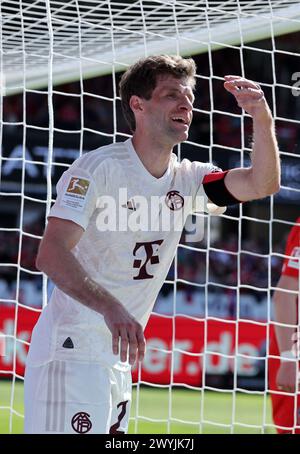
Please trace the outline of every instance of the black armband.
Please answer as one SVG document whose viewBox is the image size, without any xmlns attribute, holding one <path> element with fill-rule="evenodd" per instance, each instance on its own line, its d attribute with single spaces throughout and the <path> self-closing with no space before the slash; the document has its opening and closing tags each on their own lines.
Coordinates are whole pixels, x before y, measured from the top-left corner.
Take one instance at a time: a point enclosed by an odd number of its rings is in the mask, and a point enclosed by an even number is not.
<svg viewBox="0 0 300 454">
<path fill-rule="evenodd" d="M 203 180 L 203 187 L 206 194 L 211 202 L 218 206 L 227 206 L 242 203 L 244 203 L 234 197 L 228 190 L 225 185 L 224 179 L 229 170 L 225 171 L 213 172 L 205 176 Z"/>
</svg>

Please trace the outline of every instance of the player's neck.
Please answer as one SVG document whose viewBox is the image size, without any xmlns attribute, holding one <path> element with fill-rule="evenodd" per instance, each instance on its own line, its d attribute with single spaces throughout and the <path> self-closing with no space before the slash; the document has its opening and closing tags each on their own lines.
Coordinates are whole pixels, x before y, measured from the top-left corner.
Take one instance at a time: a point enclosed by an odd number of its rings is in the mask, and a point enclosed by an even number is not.
<svg viewBox="0 0 300 454">
<path fill-rule="evenodd" d="M 150 174 L 157 178 L 159 178 L 163 176 L 167 170 L 169 165 L 170 160 L 173 147 L 163 144 L 158 141 L 154 139 L 150 139 L 140 134 L 135 133 L 132 138 L 132 142 L 135 150 L 139 158 L 143 164 Z"/>
</svg>

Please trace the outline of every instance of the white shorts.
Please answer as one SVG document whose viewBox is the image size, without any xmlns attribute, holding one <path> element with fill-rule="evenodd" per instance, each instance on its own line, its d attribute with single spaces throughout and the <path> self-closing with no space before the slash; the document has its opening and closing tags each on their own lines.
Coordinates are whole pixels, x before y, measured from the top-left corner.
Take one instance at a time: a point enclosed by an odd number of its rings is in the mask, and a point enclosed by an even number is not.
<svg viewBox="0 0 300 454">
<path fill-rule="evenodd" d="M 131 370 L 126 372 L 96 364 L 56 360 L 44 365 L 36 367 L 27 366 L 25 376 L 25 433 L 31 434 L 52 433 L 85 433 L 92 434 L 127 433 L 131 401 Z"/>
</svg>

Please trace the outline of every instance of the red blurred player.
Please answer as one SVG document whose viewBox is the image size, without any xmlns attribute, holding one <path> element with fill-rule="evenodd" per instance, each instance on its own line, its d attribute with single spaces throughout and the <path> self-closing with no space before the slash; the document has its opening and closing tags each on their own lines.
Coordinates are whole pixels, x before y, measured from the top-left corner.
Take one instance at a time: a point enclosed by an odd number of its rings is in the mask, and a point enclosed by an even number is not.
<svg viewBox="0 0 300 454">
<path fill-rule="evenodd" d="M 298 354 L 299 329 L 298 304 L 300 275 L 299 277 L 300 251 L 300 217 L 296 221 L 296 225 L 292 228 L 288 237 L 285 254 L 285 258 L 280 279 L 273 297 L 275 321 L 283 325 L 275 325 L 275 329 L 270 342 L 270 355 L 278 356 L 280 359 L 269 358 L 269 386 L 271 391 L 284 392 L 281 394 L 271 393 L 273 419 L 279 433 L 300 433 L 300 399 L 297 393 L 299 374 L 299 366 L 295 359 Z"/>
</svg>

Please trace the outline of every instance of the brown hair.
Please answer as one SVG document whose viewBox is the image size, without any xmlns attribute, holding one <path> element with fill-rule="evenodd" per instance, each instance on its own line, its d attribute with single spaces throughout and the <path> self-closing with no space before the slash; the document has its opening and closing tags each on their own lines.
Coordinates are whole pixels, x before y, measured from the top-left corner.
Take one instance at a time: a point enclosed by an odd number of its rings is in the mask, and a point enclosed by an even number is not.
<svg viewBox="0 0 300 454">
<path fill-rule="evenodd" d="M 122 76 L 119 84 L 122 110 L 125 118 L 130 127 L 131 131 L 134 131 L 136 127 L 135 116 L 129 105 L 130 99 L 133 94 L 147 100 L 151 98 L 153 90 L 155 89 L 157 81 L 157 76 L 166 74 L 178 78 L 188 78 L 191 86 L 194 90 L 195 82 L 196 66 L 194 60 L 190 58 L 189 59 L 178 56 L 158 55 L 160 56 L 150 56 L 139 60 L 134 64 L 128 68 L 126 72 Z"/>
</svg>

